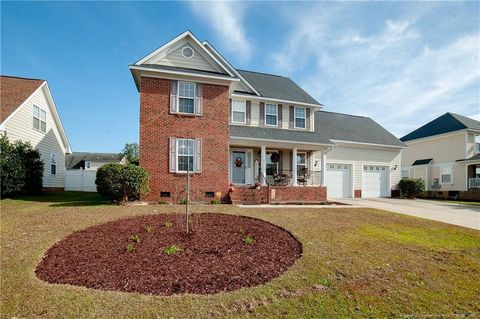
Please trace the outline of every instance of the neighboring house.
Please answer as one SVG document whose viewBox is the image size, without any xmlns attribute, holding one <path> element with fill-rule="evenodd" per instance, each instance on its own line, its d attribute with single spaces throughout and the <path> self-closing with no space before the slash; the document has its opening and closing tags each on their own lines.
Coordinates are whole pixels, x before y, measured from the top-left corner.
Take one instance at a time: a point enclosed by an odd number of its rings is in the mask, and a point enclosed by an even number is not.
<svg viewBox="0 0 480 319">
<path fill-rule="evenodd" d="M 192 194 L 198 200 L 206 200 L 219 192 L 227 194 L 230 182 L 239 187 L 233 193 L 234 200 L 240 202 L 317 202 L 325 200 L 327 188 L 329 197 L 389 197 L 396 190 L 401 174 L 400 152 L 405 145 L 370 118 L 319 111 L 323 106 L 288 77 L 235 69 L 207 42 L 201 42 L 188 30 L 129 67 L 140 95 L 140 164 L 150 172 L 150 192 L 144 199 L 152 201 L 176 201 L 184 198 L 185 176 L 189 167 L 194 174 L 192 180 Z M 246 188 L 257 183 L 262 185 L 258 191 Z"/>
<path fill-rule="evenodd" d="M 436 184 L 440 186 L 437 192 L 438 196 L 454 197 L 468 199 L 480 199 L 480 122 L 464 116 L 452 113 L 446 113 L 401 138 L 409 147 L 402 151 L 402 176 L 425 179 L 428 196 L 434 190 L 432 186 Z"/>
<path fill-rule="evenodd" d="M 75 169 L 92 170 L 97 170 L 101 166 L 108 163 L 125 163 L 127 158 L 123 155 L 116 153 L 98 153 L 76 152 L 71 153 L 65 156 L 65 166 L 67 170 Z"/>
<path fill-rule="evenodd" d="M 72 153 L 67 136 L 62 124 L 48 85 L 46 80 L 33 79 L 8 76 L 0 76 L 0 89 L 1 93 L 0 106 L 0 131 L 6 133 L 10 141 L 14 142 L 18 140 L 30 142 L 33 147 L 39 151 L 44 164 L 43 188 L 48 189 L 64 189 L 65 154 Z"/>
</svg>

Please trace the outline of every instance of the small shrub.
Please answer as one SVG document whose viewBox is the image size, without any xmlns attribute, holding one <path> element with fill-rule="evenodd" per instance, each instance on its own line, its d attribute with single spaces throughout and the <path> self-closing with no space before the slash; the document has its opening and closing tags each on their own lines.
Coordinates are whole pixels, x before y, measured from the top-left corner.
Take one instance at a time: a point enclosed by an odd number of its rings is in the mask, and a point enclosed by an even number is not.
<svg viewBox="0 0 480 319">
<path fill-rule="evenodd" d="M 413 198 L 417 195 L 425 191 L 425 183 L 423 179 L 419 178 L 404 178 L 400 180 L 399 185 L 400 191 L 402 195 L 408 198 Z"/>
<path fill-rule="evenodd" d="M 173 227 L 173 222 L 169 221 L 165 221 L 164 224 L 164 226 L 168 228 Z"/>
<path fill-rule="evenodd" d="M 220 200 L 215 198 L 216 199 L 212 199 L 211 202 L 211 204 L 214 205 L 220 204 Z"/>
<path fill-rule="evenodd" d="M 126 246 L 127 251 L 129 252 L 133 252 L 135 249 L 135 244 L 133 243 L 128 243 Z"/>
<path fill-rule="evenodd" d="M 153 231 L 154 227 L 152 226 L 147 225 L 147 226 L 142 227 L 144 228 L 145 232 L 149 233 Z"/>
<path fill-rule="evenodd" d="M 171 245 L 173 246 L 166 247 L 162 249 L 162 252 L 168 255 L 173 255 L 178 253 L 184 250 L 179 246 L 175 245 Z"/>
<path fill-rule="evenodd" d="M 149 186 L 149 177 L 147 172 L 141 167 L 131 164 L 124 165 L 126 164 L 109 163 L 102 166 L 98 169 L 95 182 L 97 186 L 97 191 L 101 194 L 114 200 L 118 200 L 124 202 L 138 199 L 141 194 L 148 192 Z"/>
<path fill-rule="evenodd" d="M 140 236 L 137 234 L 133 235 L 132 234 L 129 238 L 129 240 L 135 243 L 139 243 L 140 241 Z"/>
<path fill-rule="evenodd" d="M 158 204 L 163 205 L 169 204 L 165 201 L 161 200 L 161 202 L 160 200 Z"/>
<path fill-rule="evenodd" d="M 188 204 L 192 204 L 191 200 L 187 200 L 186 198 L 182 200 L 181 203 L 182 205 L 186 205 L 188 202 Z"/>
<path fill-rule="evenodd" d="M 255 239 L 251 236 L 249 235 L 243 238 L 242 239 L 245 244 L 250 245 L 254 243 L 255 243 Z"/>
</svg>

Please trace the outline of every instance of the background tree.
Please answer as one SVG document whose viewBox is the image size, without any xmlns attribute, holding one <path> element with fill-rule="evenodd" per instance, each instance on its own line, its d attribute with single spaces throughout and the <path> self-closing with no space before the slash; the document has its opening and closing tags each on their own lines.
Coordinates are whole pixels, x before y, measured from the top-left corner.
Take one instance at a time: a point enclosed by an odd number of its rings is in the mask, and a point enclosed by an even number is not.
<svg viewBox="0 0 480 319">
<path fill-rule="evenodd" d="M 132 164 L 139 165 L 139 147 L 138 143 L 126 143 L 120 155 L 126 156 L 127 161 Z"/>
</svg>

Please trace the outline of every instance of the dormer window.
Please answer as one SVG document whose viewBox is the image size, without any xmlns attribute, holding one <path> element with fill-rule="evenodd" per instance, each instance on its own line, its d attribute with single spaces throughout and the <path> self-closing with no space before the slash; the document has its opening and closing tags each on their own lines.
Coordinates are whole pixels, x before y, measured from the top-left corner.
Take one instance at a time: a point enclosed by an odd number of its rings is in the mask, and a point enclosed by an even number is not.
<svg viewBox="0 0 480 319">
<path fill-rule="evenodd" d="M 295 125 L 295 128 L 299 128 L 304 129 L 306 128 L 306 109 L 303 107 L 295 107 L 294 114 L 295 118 L 294 121 Z"/>
<path fill-rule="evenodd" d="M 266 125 L 273 126 L 277 126 L 278 124 L 278 106 L 275 104 L 266 104 L 265 107 L 265 121 Z"/>
<path fill-rule="evenodd" d="M 179 101 L 179 112 L 189 114 L 195 114 L 195 109 L 194 105 L 195 99 L 195 83 L 191 82 L 179 81 L 178 84 L 178 89 L 179 95 L 178 93 Z"/>
<path fill-rule="evenodd" d="M 182 53 L 183 57 L 187 59 L 191 59 L 194 55 L 194 52 L 192 48 L 187 46 L 182 49 Z"/>
</svg>

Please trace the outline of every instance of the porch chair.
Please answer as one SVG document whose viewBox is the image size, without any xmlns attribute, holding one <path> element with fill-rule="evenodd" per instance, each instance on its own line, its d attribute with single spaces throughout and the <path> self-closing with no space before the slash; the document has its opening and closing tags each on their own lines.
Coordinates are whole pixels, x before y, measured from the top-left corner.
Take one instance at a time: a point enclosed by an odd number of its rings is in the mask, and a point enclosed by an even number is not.
<svg viewBox="0 0 480 319">
<path fill-rule="evenodd" d="M 302 167 L 304 168 L 301 168 L 298 176 L 297 177 L 297 183 L 298 185 L 307 186 L 307 182 L 310 176 L 310 173 L 306 167 Z"/>
</svg>

